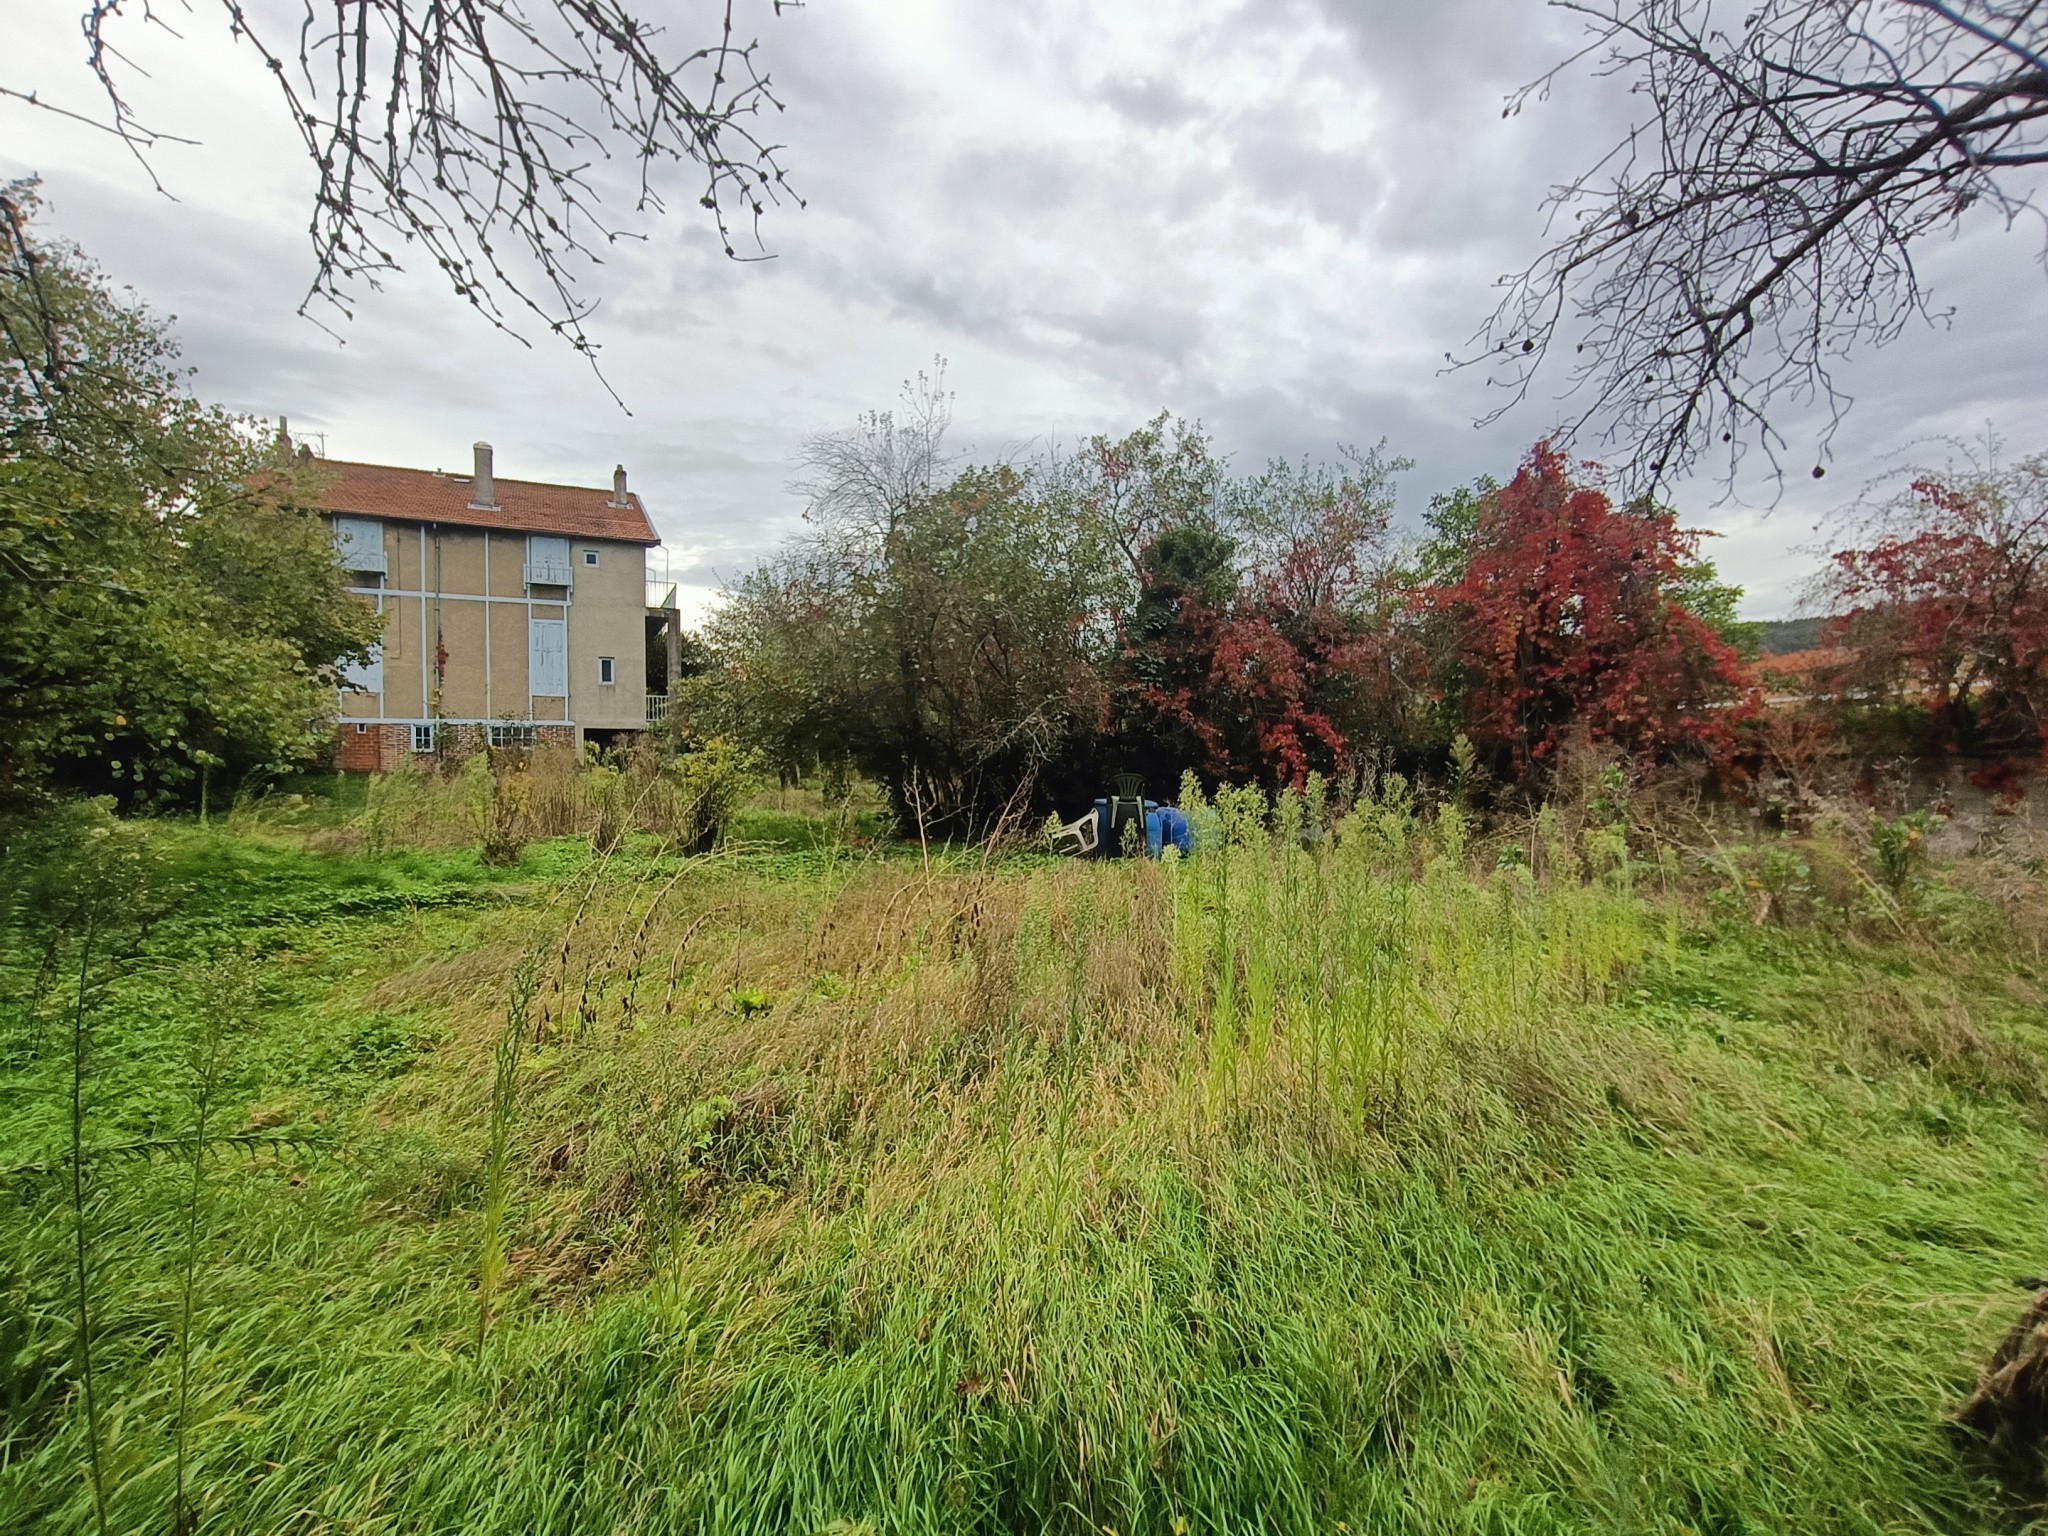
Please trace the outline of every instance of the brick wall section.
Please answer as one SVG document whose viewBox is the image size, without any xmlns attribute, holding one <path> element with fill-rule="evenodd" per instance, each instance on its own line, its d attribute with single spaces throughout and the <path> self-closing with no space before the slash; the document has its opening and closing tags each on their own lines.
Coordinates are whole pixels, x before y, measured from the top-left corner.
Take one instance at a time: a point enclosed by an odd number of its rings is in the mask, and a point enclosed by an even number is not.
<svg viewBox="0 0 2048 1536">
<path fill-rule="evenodd" d="M 411 756 L 410 726 L 372 723 L 360 729 L 345 721 L 338 728 L 337 764 L 341 770 L 349 772 L 390 772 Z"/>
<path fill-rule="evenodd" d="M 438 757 L 441 763 L 451 766 L 459 765 L 486 748 L 487 740 L 485 727 L 474 724 L 449 724 L 441 727 L 437 735 Z"/>
<path fill-rule="evenodd" d="M 438 727 L 436 753 L 415 753 L 412 749 L 412 727 L 408 724 L 369 724 L 359 731 L 355 725 L 344 720 L 337 728 L 337 766 L 344 772 L 369 773 L 391 772 L 408 765 L 425 769 L 458 765 L 487 746 L 486 727 L 476 724 L 449 724 Z M 574 748 L 577 728 L 568 725 L 537 725 L 533 734 L 536 746 Z"/>
</svg>

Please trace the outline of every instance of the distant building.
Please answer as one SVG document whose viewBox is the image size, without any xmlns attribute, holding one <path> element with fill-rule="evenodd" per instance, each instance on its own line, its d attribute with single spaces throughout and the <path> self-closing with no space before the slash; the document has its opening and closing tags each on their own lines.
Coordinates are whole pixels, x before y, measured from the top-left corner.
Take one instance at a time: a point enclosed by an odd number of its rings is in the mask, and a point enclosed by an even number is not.
<svg viewBox="0 0 2048 1536">
<path fill-rule="evenodd" d="M 386 616 L 382 645 L 367 665 L 349 669 L 339 703 L 340 767 L 360 771 L 389 769 L 413 754 L 461 754 L 479 747 L 613 740 L 644 728 L 666 699 L 648 688 L 649 640 L 660 624 L 675 632 L 672 599 L 650 610 L 646 592 L 646 551 L 660 542 L 622 467 L 615 471 L 611 491 L 497 478 L 489 444 L 477 443 L 469 476 L 324 459 L 322 500 L 350 586 Z"/>
</svg>

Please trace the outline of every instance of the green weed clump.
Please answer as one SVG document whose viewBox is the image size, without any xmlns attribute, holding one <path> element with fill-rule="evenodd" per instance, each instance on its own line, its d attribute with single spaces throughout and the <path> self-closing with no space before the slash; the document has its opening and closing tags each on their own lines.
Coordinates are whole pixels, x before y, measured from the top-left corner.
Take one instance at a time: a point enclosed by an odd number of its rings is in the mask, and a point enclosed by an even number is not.
<svg viewBox="0 0 2048 1536">
<path fill-rule="evenodd" d="M 171 868 L 206 874 L 98 1005 L 88 1112 L 70 1120 L 34 946 L 12 940 L 0 1126 L 1 1403 L 0 1525 L 67 1531 L 94 1525 L 93 1454 L 108 1528 L 825 1531 L 1992 1531 L 2011 1511 L 1945 1426 L 2040 1266 L 2048 1108 L 2040 977 L 1993 951 L 1920 937 L 1940 916 L 1915 861 L 1880 926 L 1792 924 L 1790 896 L 1759 921 L 1745 855 L 1686 867 L 1630 835 L 1621 805 L 1483 841 L 1457 802 L 1430 812 L 1394 777 L 1340 811 L 1329 794 L 1183 796 L 1202 843 L 1190 859 L 1084 863 L 939 851 L 681 851 L 657 838 L 541 842 L 500 871 L 468 851 L 369 858 L 217 834 L 155 833 Z M 91 1168 L 96 1424 L 72 1365 L 71 1169 Z M 246 1006 L 183 981 L 232 950 L 261 959 Z"/>
<path fill-rule="evenodd" d="M 630 836 L 644 833 L 685 852 L 706 853 L 728 837 L 763 784 L 759 756 L 715 736 L 678 753 L 644 745 L 603 757 L 556 746 L 478 751 L 461 761 L 438 767 L 409 766 L 363 777 L 361 810 L 338 826 L 324 829 L 317 841 L 328 847 L 360 847 L 371 853 L 475 847 L 488 865 L 512 867 L 532 843 L 573 836 L 586 837 L 596 855 L 609 856 Z"/>
</svg>

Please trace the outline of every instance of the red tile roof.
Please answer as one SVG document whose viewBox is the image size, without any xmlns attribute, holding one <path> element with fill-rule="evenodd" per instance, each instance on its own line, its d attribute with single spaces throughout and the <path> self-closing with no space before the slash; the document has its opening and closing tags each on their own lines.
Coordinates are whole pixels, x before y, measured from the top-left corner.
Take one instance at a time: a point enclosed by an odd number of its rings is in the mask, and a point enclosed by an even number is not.
<svg viewBox="0 0 2048 1536">
<path fill-rule="evenodd" d="M 1798 651 L 1761 655 L 1756 664 L 1763 672 L 1794 676 L 1803 676 L 1844 667 L 1856 659 L 1855 651 L 1838 646 L 1821 646 Z"/>
<path fill-rule="evenodd" d="M 604 539 L 648 545 L 661 543 L 637 494 L 629 492 L 624 507 L 613 504 L 609 490 L 548 484 L 494 477 L 496 507 L 489 509 L 471 508 L 472 478 L 464 475 L 326 459 L 315 462 L 328 481 L 320 499 L 329 512 L 396 520 Z"/>
</svg>

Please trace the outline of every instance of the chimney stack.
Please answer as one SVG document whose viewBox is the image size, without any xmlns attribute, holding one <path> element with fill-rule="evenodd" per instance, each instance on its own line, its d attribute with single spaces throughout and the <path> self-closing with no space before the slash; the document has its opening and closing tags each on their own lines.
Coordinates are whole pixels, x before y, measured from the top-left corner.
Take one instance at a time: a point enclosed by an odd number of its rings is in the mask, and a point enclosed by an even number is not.
<svg viewBox="0 0 2048 1536">
<path fill-rule="evenodd" d="M 288 459 L 292 456 L 294 446 L 289 432 L 288 419 L 281 415 L 278 422 L 277 445 L 281 457 Z"/>
<path fill-rule="evenodd" d="M 627 473 L 622 464 L 615 467 L 613 479 L 613 495 L 610 504 L 616 507 L 624 507 L 629 505 L 627 482 Z"/>
<path fill-rule="evenodd" d="M 493 470 L 493 450 L 488 442 L 478 441 L 473 445 L 474 459 L 474 474 L 473 493 L 469 506 L 479 509 L 497 509 Z"/>
</svg>

